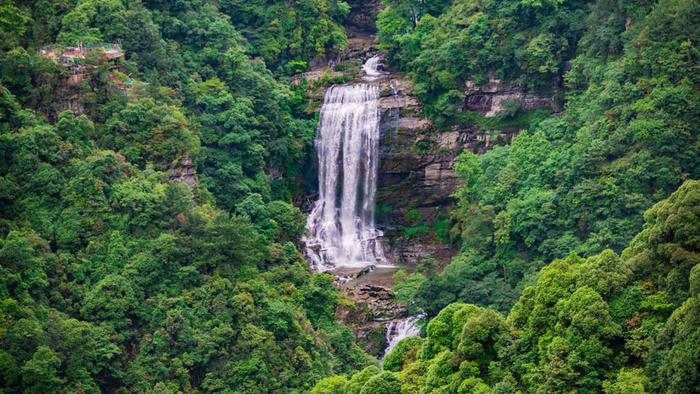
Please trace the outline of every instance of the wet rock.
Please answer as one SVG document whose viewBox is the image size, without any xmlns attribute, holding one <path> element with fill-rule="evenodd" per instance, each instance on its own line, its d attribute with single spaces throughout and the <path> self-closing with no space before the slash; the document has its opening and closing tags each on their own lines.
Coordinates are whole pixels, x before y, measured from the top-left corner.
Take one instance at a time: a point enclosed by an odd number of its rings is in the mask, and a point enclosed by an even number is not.
<svg viewBox="0 0 700 394">
<path fill-rule="evenodd" d="M 405 307 L 395 301 L 393 292 L 389 289 L 381 286 L 370 284 L 366 284 L 356 287 L 346 287 L 341 294 L 348 297 L 358 304 L 366 306 L 371 321 L 380 322 L 391 320 L 404 316 L 406 311 Z"/>
<path fill-rule="evenodd" d="M 371 283 L 354 286 L 352 281 L 341 287 L 342 301 L 336 311 L 336 318 L 342 321 L 350 327 L 355 337 L 362 348 L 369 353 L 379 357 L 386 346 L 386 340 L 385 335 L 387 322 L 406 316 L 406 308 L 394 301 L 394 294 L 388 288 Z"/>
<path fill-rule="evenodd" d="M 366 267 L 364 267 L 358 270 L 347 270 L 342 268 L 336 269 L 332 272 L 335 277 L 335 281 L 337 285 L 342 285 L 367 275 L 375 271 L 377 266 L 372 264 Z"/>
<path fill-rule="evenodd" d="M 387 322 L 373 322 L 366 325 L 359 327 L 355 330 L 353 332 L 359 343 L 366 352 L 380 358 L 384 351 L 387 346 L 386 336 Z"/>
<path fill-rule="evenodd" d="M 354 279 L 357 279 L 372 272 L 376 269 L 376 265 L 371 265 L 364 268 L 358 272 L 354 275 Z"/>
</svg>

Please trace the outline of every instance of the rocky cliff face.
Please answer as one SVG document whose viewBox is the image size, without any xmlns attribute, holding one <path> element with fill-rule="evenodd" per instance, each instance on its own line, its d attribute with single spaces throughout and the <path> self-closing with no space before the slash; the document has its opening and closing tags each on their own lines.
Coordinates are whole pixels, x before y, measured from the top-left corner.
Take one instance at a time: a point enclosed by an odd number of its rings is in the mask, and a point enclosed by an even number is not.
<svg viewBox="0 0 700 394">
<path fill-rule="evenodd" d="M 184 183 L 190 191 L 194 191 L 197 185 L 196 168 L 192 160 L 188 155 L 172 165 L 169 170 L 169 177 L 171 182 L 180 183 Z"/>
<path fill-rule="evenodd" d="M 341 286 L 341 294 L 344 299 L 349 301 L 342 304 L 336 311 L 336 317 L 349 325 L 358 341 L 365 351 L 376 356 L 381 355 L 386 346 L 386 326 L 387 322 L 406 316 L 405 308 L 394 300 L 394 295 L 388 288 L 391 284 L 386 282 L 390 277 L 386 271 L 376 276 L 368 275 L 364 278 Z"/>
<path fill-rule="evenodd" d="M 387 258 L 392 263 L 411 270 L 420 260 L 429 256 L 437 260 L 438 268 L 447 264 L 457 252 L 456 247 L 445 240 L 449 225 L 448 214 L 456 200 L 453 195 L 460 185 L 453 166 L 457 157 L 465 148 L 479 154 L 495 146 L 509 144 L 520 129 L 483 130 L 476 124 L 459 124 L 448 130 L 437 130 L 424 116 L 420 102 L 411 92 L 411 82 L 398 73 L 387 70 L 387 75 L 373 82 L 379 85 L 381 93 L 379 102 L 381 139 L 376 214 L 377 225 L 384 233 L 383 241 Z M 386 345 L 385 330 L 387 322 L 405 316 L 406 308 L 394 301 L 391 291 L 393 269 L 378 269 L 365 272 L 348 272 L 337 283 L 344 301 L 336 312 L 339 318 L 351 327 L 359 343 L 367 351 L 379 357 Z M 521 109 L 553 107 L 553 99 L 526 94 L 516 86 L 502 84 L 493 78 L 488 84 L 478 87 L 468 83 L 464 90 L 465 100 L 462 110 L 478 112 L 487 117 L 495 116 L 509 100 L 517 100 Z M 350 34 L 350 49 L 341 57 L 344 63 L 361 63 L 377 52 L 373 36 L 367 32 L 370 28 L 356 15 Z M 317 84 L 310 93 L 313 110 L 319 110 L 325 88 Z M 372 1 L 350 1 L 354 11 L 362 15 L 377 4 Z M 307 213 L 316 197 L 310 189 L 308 194 L 299 198 L 297 202 Z M 357 82 L 367 82 L 349 72 L 347 67 L 339 67 L 337 71 Z M 306 179 L 316 179 L 315 168 L 310 164 Z"/>
<path fill-rule="evenodd" d="M 474 123 L 459 124 L 446 131 L 436 131 L 431 122 L 423 118 L 420 102 L 411 94 L 411 82 L 396 76 L 382 81 L 382 97 L 380 101 L 382 138 L 377 201 L 378 224 L 385 232 L 391 258 L 395 261 L 410 266 L 429 254 L 444 266 L 456 252 L 453 247 L 440 241 L 436 232 L 441 221 L 443 234 L 446 230 L 448 212 L 456 201 L 453 195 L 459 187 L 459 181 L 454 170 L 455 159 L 465 149 L 480 154 L 495 146 L 510 144 L 519 131 L 518 127 L 495 130 L 484 130 Z M 506 100 L 515 100 L 520 110 L 529 110 L 541 108 L 556 109 L 553 98 L 525 93 L 518 85 L 503 84 L 498 80 L 493 78 L 481 87 L 467 82 L 463 110 L 478 112 L 485 117 L 493 117 L 502 110 Z"/>
<path fill-rule="evenodd" d="M 350 6 L 351 10 L 346 23 L 347 27 L 354 30 L 363 32 L 372 33 L 376 32 L 376 26 L 375 22 L 377 15 L 383 8 L 381 0 L 351 0 L 347 2 Z"/>
<path fill-rule="evenodd" d="M 518 102 L 520 109 L 525 110 L 529 110 L 541 108 L 557 109 L 555 101 L 552 96 L 545 96 L 527 93 L 519 85 L 503 83 L 498 79 L 491 76 L 488 82 L 482 85 L 478 86 L 471 81 L 466 82 L 464 91 L 465 95 L 465 100 L 463 110 L 475 111 L 481 113 L 487 117 L 495 117 L 504 107 L 504 103 L 509 100 L 513 100 Z"/>
<path fill-rule="evenodd" d="M 382 97 L 379 104 L 381 112 L 381 135 L 379 181 L 377 199 L 377 222 L 384 232 L 389 256 L 393 261 L 411 267 L 427 255 L 446 262 L 455 252 L 451 246 L 443 243 L 437 239 L 433 228 L 440 218 L 445 218 L 454 201 L 452 195 L 458 186 L 458 180 L 453 169 L 454 160 L 463 148 L 457 139 L 435 133 L 431 122 L 421 116 L 422 109 L 419 102 L 411 93 L 411 82 L 401 78 L 390 78 L 382 82 Z M 433 137 L 436 143 L 432 144 Z"/>
</svg>

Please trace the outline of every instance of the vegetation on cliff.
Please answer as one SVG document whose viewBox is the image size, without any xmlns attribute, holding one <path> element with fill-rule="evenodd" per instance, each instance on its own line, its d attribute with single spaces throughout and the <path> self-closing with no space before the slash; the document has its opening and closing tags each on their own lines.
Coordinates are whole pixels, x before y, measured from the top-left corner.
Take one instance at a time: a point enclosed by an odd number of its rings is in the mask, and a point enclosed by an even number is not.
<svg viewBox="0 0 700 394">
<path fill-rule="evenodd" d="M 401 382 L 395 393 L 642 392 L 693 393 L 700 384 L 698 348 L 698 302 L 700 182 L 700 150 L 697 121 L 700 114 L 700 88 L 697 71 L 700 36 L 700 4 L 696 1 L 662 0 L 657 2 L 607 1 L 485 1 L 463 0 L 432 2 L 388 0 L 378 22 L 379 36 L 394 63 L 410 75 L 430 117 L 441 128 L 471 117 L 462 115 L 465 85 L 487 83 L 493 76 L 539 93 L 559 91 L 565 104 L 563 112 L 538 122 L 508 145 L 479 156 L 467 151 L 459 157 L 455 168 L 463 181 L 457 208 L 452 212 L 452 236 L 462 252 L 438 275 L 423 272 L 397 276 L 396 290 L 400 300 L 430 316 L 423 338 L 406 338 L 385 358 L 382 372 L 367 368 L 356 375 L 369 387 L 368 375 Z"/>
<path fill-rule="evenodd" d="M 453 212 L 451 235 L 463 251 L 441 275 L 429 278 L 418 292 L 418 304 L 432 315 L 451 302 L 458 301 L 490 306 L 505 312 L 545 263 L 572 253 L 588 257 L 609 248 L 619 253 L 642 227 L 642 212 L 675 190 L 684 180 L 700 178 L 700 155 L 697 120 L 700 115 L 700 96 L 698 75 L 700 31 L 700 2 L 669 0 L 654 2 L 619 1 L 567 2 L 503 2 L 456 0 L 438 13 L 427 11 L 415 26 L 390 1 L 380 20 L 380 39 L 394 55 L 393 59 L 411 74 L 417 86 L 425 85 L 428 115 L 459 118 L 453 106 L 437 115 L 430 108 L 444 101 L 439 92 L 447 82 L 457 90 L 466 80 L 487 82 L 482 76 L 489 71 L 501 78 L 529 84 L 527 88 L 542 91 L 538 81 L 563 81 L 564 112 L 536 123 L 506 147 L 499 147 L 479 156 L 466 151 L 457 160 L 456 169 L 465 184 L 458 193 L 459 205 Z M 550 43 L 541 49 L 542 58 L 527 55 L 545 41 Z M 529 58 L 545 61 L 534 69 L 527 68 Z M 545 36 L 557 37 L 555 41 L 541 40 Z M 498 42 L 499 51 L 488 50 Z M 405 31 L 390 30 L 400 25 Z"/>
<path fill-rule="evenodd" d="M 351 388 L 363 381 L 361 393 L 375 380 L 382 380 L 387 393 L 509 393 L 528 392 L 691 393 L 700 385 L 698 344 L 700 330 L 700 181 L 687 181 L 667 199 L 658 203 L 646 212 L 644 228 L 620 255 L 609 249 L 588 258 L 572 255 L 554 261 L 540 271 L 533 285 L 527 287 L 506 318 L 498 311 L 471 304 L 453 303 L 444 308 L 427 324 L 425 338 L 406 338 L 383 360 L 384 373 L 371 366 L 357 373 L 342 387 L 317 392 L 330 393 L 356 392 Z M 339 382 L 335 376 L 321 381 L 319 385 Z"/>
<path fill-rule="evenodd" d="M 290 10 L 287 2 L 175 2 L 103 0 L 51 1 L 0 3 L 0 70 L 0 392 L 302 392 L 327 374 L 349 372 L 366 364 L 368 356 L 356 347 L 349 329 L 333 321 L 338 294 L 329 275 L 312 274 L 295 246 L 304 228 L 303 215 L 291 203 L 297 177 L 313 138 L 315 119 L 304 113 L 302 92 L 277 81 L 264 62 L 268 60 L 277 73 L 286 73 L 285 64 L 341 48 L 345 39 L 337 23 L 347 10 L 346 3 L 333 1 L 302 1 Z M 98 51 L 60 49 L 97 42 L 121 42 L 124 59 L 110 59 Z M 44 56 L 38 49 L 54 44 L 65 56 L 77 54 L 67 65 Z M 185 182 L 168 182 L 179 173 Z"/>
<path fill-rule="evenodd" d="M 350 329 L 335 319 L 340 297 L 331 275 L 312 273 L 297 247 L 304 230 L 305 215 L 291 203 L 307 186 L 302 174 L 310 162 L 317 117 L 308 110 L 305 83 L 287 84 L 287 78 L 335 55 L 349 44 L 342 26 L 351 8 L 342 0 L 43 0 L 0 2 L 0 392 L 61 393 L 83 392 L 384 393 L 652 392 L 693 393 L 700 387 L 700 147 L 700 2 L 696 0 L 386 0 L 377 22 L 380 45 L 395 66 L 407 73 L 437 132 L 466 121 L 494 130 L 505 125 L 533 124 L 511 144 L 480 155 L 463 152 L 455 165 L 463 183 L 449 221 L 440 219 L 441 237 L 459 246 L 460 252 L 441 272 L 432 257 L 423 258 L 414 273 L 399 272 L 394 277 L 396 297 L 413 314 L 426 312 L 425 338 L 406 338 L 379 364 L 357 346 Z M 533 94 L 549 95 L 563 107 L 561 113 L 523 113 L 516 101 L 508 101 L 495 119 L 464 111 L 465 90 L 497 79 Z M 316 87 L 338 80 L 326 73 Z"/>
</svg>

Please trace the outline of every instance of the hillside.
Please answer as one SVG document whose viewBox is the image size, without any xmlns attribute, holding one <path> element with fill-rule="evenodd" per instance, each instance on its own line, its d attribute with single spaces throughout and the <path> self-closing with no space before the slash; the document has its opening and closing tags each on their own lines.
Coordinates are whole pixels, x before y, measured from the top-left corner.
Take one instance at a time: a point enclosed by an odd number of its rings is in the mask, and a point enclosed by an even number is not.
<svg viewBox="0 0 700 394">
<path fill-rule="evenodd" d="M 195 0 L 44 0 L 1 2 L 0 19 L 0 393 L 397 393 L 695 393 L 700 384 L 700 3 L 695 0 Z"/>
</svg>

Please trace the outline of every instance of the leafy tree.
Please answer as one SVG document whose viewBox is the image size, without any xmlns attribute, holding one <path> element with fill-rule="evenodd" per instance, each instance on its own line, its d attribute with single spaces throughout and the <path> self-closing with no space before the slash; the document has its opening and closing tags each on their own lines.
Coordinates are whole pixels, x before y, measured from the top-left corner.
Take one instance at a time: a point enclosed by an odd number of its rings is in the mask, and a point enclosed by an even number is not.
<svg viewBox="0 0 700 394">
<path fill-rule="evenodd" d="M 365 383 L 360 392 L 362 394 L 368 394 L 372 393 L 383 394 L 396 394 L 401 393 L 401 385 L 399 379 L 392 372 L 384 371 L 372 377 Z"/>
<path fill-rule="evenodd" d="M 415 89 L 438 125 L 474 122 L 475 117 L 467 114 L 447 116 L 440 111 L 443 94 L 468 82 L 478 85 L 487 81 L 488 74 L 544 93 L 560 76 L 566 80 L 559 88 L 567 106 L 562 113 L 531 123 L 528 130 L 521 131 L 510 146 L 494 148 L 483 155 L 463 152 L 454 165 L 463 185 L 457 193 L 459 202 L 451 215 L 453 240 L 460 245 L 463 254 L 452 263 L 463 274 L 455 279 L 449 269 L 441 277 L 427 281 L 417 304 L 427 304 L 431 315 L 452 301 L 473 302 L 507 311 L 518 294 L 544 264 L 572 253 L 590 257 L 608 249 L 619 254 L 643 227 L 643 212 L 676 190 L 684 181 L 698 177 L 697 129 L 691 121 L 700 108 L 693 65 L 688 64 L 692 43 L 670 37 L 694 37 L 698 34 L 687 17 L 697 14 L 697 4 L 670 0 L 656 3 L 598 1 L 588 6 L 581 2 L 537 2 L 495 3 L 454 2 L 437 16 L 424 17 L 416 26 L 387 37 L 392 59 L 413 76 Z M 692 264 L 689 260 L 681 271 L 671 272 L 682 282 Z M 460 45 L 469 45 L 480 36 L 479 46 L 464 50 Z M 674 303 L 686 299 L 684 294 L 673 292 Z M 487 282 L 494 291 L 475 290 Z M 462 283 L 451 290 L 449 277 Z M 457 61 L 462 53 L 470 53 L 473 58 Z M 460 44 L 449 42 L 455 37 L 464 37 Z M 464 259 L 469 259 L 473 267 L 464 267 Z M 453 64 L 470 64 L 461 70 Z M 391 5 L 385 12 L 388 18 L 392 13 Z M 487 23 L 495 17 L 500 23 Z M 535 19 L 521 19 L 527 14 Z M 518 64 L 504 69 L 511 62 Z"/>
<path fill-rule="evenodd" d="M 3 44 L 0 49 L 5 50 L 15 48 L 19 43 L 19 39 L 23 36 L 27 29 L 27 26 L 30 21 L 30 17 L 26 11 L 21 9 L 10 3 L 5 3 L 0 6 L 0 19 L 3 21 L 0 27 L 0 39 Z"/>
<path fill-rule="evenodd" d="M 61 363 L 57 355 L 47 347 L 43 346 L 37 349 L 31 360 L 27 361 L 22 368 L 22 381 L 28 392 L 36 393 L 47 392 L 56 392 L 60 391 L 64 381 L 56 375 Z"/>
<path fill-rule="evenodd" d="M 417 353 L 421 346 L 423 340 L 419 337 L 409 337 L 403 339 L 394 347 L 390 353 L 386 355 L 383 361 L 383 369 L 388 371 L 399 372 L 404 366 L 416 361 Z"/>
<path fill-rule="evenodd" d="M 676 192 L 647 211 L 645 227 L 619 257 L 611 249 L 585 259 L 572 254 L 566 258 L 555 260 L 540 271 L 534 283 L 526 288 L 506 318 L 495 311 L 468 304 L 452 303 L 441 310 L 427 325 L 426 338 L 402 341 L 385 360 L 384 368 L 397 372 L 403 387 L 418 392 L 559 392 L 568 390 L 618 392 L 693 392 L 697 380 L 696 367 L 700 363 L 693 345 L 697 340 L 697 302 L 700 264 L 694 260 L 690 268 L 685 263 L 697 233 L 693 229 L 698 204 L 695 199 L 700 183 L 688 180 Z"/>
<path fill-rule="evenodd" d="M 324 378 L 318 381 L 314 387 L 311 391 L 312 394 L 341 394 L 345 393 L 345 387 L 348 381 L 345 376 L 339 375 L 341 376 L 332 376 Z"/>
<path fill-rule="evenodd" d="M 632 369 L 630 370 L 621 370 L 618 374 L 615 382 L 607 381 L 603 383 L 603 389 L 606 394 L 623 393 L 646 393 L 645 386 L 649 385 L 648 379 L 644 374 L 642 370 L 636 369 Z"/>
<path fill-rule="evenodd" d="M 372 377 L 377 376 L 381 373 L 379 369 L 375 366 L 371 365 L 356 373 L 350 379 L 345 387 L 345 394 L 360 394 L 364 386 Z"/>
</svg>

